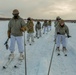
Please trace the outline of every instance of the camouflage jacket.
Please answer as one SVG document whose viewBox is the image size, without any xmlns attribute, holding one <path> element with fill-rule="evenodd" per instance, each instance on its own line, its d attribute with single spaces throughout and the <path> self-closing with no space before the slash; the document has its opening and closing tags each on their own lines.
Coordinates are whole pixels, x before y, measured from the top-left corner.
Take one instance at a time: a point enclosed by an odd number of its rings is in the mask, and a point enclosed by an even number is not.
<svg viewBox="0 0 76 75">
<path fill-rule="evenodd" d="M 37 32 L 37 29 L 41 29 L 41 23 L 35 25 L 35 29 Z"/>
<path fill-rule="evenodd" d="M 48 22 L 48 26 L 51 26 L 51 22 Z"/>
<path fill-rule="evenodd" d="M 27 28 L 28 28 L 27 32 L 30 33 L 34 33 L 34 25 L 32 21 L 27 21 Z"/>
<path fill-rule="evenodd" d="M 62 28 L 60 25 L 58 25 L 55 30 L 56 34 L 57 34 L 58 31 L 61 35 L 65 35 L 65 34 L 69 35 L 69 30 L 67 26 L 65 24 Z"/>
<path fill-rule="evenodd" d="M 16 36 L 22 36 L 23 35 L 21 29 L 20 31 L 21 27 L 26 27 L 26 25 L 23 19 L 19 17 L 19 18 L 15 20 L 14 18 L 11 19 L 8 24 L 8 31 L 12 32 L 11 33 L 11 35 Z"/>
</svg>

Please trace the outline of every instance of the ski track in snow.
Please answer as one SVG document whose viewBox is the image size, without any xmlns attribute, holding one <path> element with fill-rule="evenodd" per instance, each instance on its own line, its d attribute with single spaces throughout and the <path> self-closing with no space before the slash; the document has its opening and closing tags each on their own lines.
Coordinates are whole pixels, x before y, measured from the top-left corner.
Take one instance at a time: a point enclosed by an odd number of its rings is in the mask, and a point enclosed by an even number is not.
<svg viewBox="0 0 76 75">
<path fill-rule="evenodd" d="M 27 75 L 47 75 L 50 61 L 51 56 L 54 44 L 54 26 L 53 26 L 54 24 L 52 23 L 52 29 L 49 33 L 48 31 L 48 34 L 43 34 L 41 38 L 37 39 L 38 38 L 35 38 L 35 42 L 30 46 L 27 42 L 26 40 L 26 51 L 27 67 Z M 67 52 L 68 56 L 66 58 L 61 50 L 61 55 L 59 56 L 57 56 L 56 50 L 54 53 L 52 64 L 50 71 L 50 75 L 76 75 L 76 52 L 75 48 L 76 49 L 75 45 L 76 41 L 75 38 L 76 40 L 75 31 L 76 27 L 75 23 L 66 23 L 68 26 L 70 30 L 71 35 L 72 37 L 68 39 L 68 46 L 67 44 L 68 54 Z M 0 74 L 3 75 L 25 75 L 25 71 L 24 60 L 21 64 L 20 66 L 19 64 L 19 68 L 16 69 L 13 67 L 16 62 L 17 62 L 19 55 L 17 46 L 16 44 L 15 58 L 13 62 L 11 62 L 11 63 L 7 69 L 5 70 L 2 69 L 2 67 L 5 63 L 7 60 L 9 53 L 10 53 L 9 50 L 6 50 L 4 44 L 5 40 L 6 42 L 7 36 L 7 31 L 8 25 L 7 27 L 8 21 L 0 21 L 0 29 L 1 27 L 0 32 L 1 32 L 0 35 L 0 41 L 1 39 L 0 46 Z M 34 24 L 36 24 L 35 22 Z M 35 36 L 35 33 L 34 34 Z"/>
</svg>

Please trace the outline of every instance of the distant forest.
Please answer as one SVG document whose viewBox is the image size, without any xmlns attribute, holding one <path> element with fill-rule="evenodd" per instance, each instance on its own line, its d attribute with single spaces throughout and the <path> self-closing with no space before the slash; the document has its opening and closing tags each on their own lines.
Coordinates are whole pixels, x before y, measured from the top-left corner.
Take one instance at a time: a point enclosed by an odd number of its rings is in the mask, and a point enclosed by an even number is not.
<svg viewBox="0 0 76 75">
<path fill-rule="evenodd" d="M 32 18 L 33 21 L 41 21 L 48 20 L 46 21 L 52 20 L 50 21 L 54 21 L 56 20 L 46 19 L 34 19 Z M 65 22 L 69 22 L 76 23 L 76 20 L 64 20 Z M 0 20 L 6 20 L 4 21 L 9 20 L 12 18 L 0 18 Z M 26 20 L 25 18 L 24 20 Z"/>
</svg>

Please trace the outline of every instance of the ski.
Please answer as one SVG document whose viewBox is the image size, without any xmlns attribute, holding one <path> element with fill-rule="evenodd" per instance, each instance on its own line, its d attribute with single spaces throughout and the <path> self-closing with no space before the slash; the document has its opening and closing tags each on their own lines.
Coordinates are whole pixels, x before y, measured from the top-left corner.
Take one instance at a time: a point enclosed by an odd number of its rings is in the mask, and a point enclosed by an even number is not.
<svg viewBox="0 0 76 75">
<path fill-rule="evenodd" d="M 18 61 L 14 66 L 14 68 L 19 68 L 19 67 L 23 61 L 24 60 L 18 60 Z"/>
<path fill-rule="evenodd" d="M 33 43 L 28 44 L 31 46 L 32 44 Z"/>
<path fill-rule="evenodd" d="M 14 58 L 10 59 L 8 59 L 8 60 L 3 67 L 3 69 L 6 69 L 10 64 L 13 60 Z"/>
<path fill-rule="evenodd" d="M 67 56 L 67 53 L 65 52 L 63 52 L 64 56 Z"/>
<path fill-rule="evenodd" d="M 57 56 L 60 56 L 60 53 L 58 53 Z"/>
<path fill-rule="evenodd" d="M 63 56 L 67 56 L 67 54 L 66 54 Z"/>
<path fill-rule="evenodd" d="M 34 44 L 34 42 L 30 42 L 29 44 L 30 46 Z"/>
<path fill-rule="evenodd" d="M 28 43 L 31 47 L 32 43 L 32 42 L 28 41 Z"/>
</svg>

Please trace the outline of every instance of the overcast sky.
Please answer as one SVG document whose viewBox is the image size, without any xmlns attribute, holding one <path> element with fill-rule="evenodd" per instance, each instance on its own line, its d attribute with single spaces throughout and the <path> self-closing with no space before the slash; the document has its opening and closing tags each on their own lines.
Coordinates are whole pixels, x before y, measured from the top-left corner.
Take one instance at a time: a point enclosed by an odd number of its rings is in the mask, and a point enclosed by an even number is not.
<svg viewBox="0 0 76 75">
<path fill-rule="evenodd" d="M 20 16 L 24 18 L 30 17 L 40 19 L 38 18 L 43 19 L 54 19 L 58 16 L 59 16 L 64 19 L 76 19 L 76 0 L 0 0 L 0 16 L 3 17 L 1 16 L 6 17 L 12 17 L 12 13 L 13 9 L 18 9 L 20 13 Z"/>
</svg>

